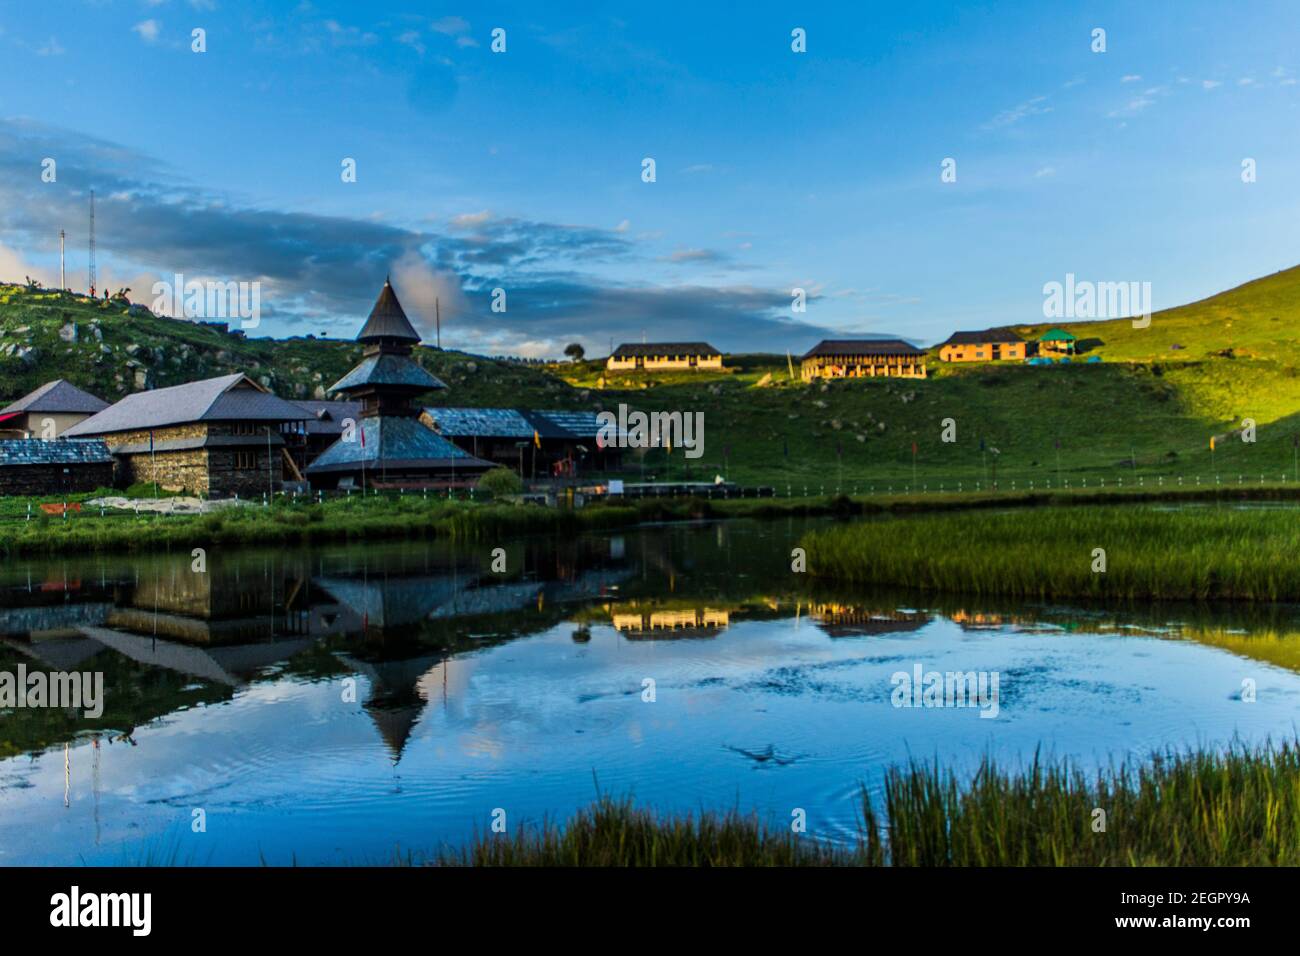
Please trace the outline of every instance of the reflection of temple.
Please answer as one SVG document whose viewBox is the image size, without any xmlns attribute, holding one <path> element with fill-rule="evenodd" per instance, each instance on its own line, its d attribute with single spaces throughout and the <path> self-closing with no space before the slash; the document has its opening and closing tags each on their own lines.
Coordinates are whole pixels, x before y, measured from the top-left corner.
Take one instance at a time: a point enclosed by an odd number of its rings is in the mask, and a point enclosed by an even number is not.
<svg viewBox="0 0 1300 956">
<path fill-rule="evenodd" d="M 871 609 L 861 606 L 836 603 L 814 603 L 809 610 L 810 616 L 827 635 L 832 637 L 861 636 L 909 632 L 918 630 L 930 621 L 930 615 L 912 611 Z"/>
<path fill-rule="evenodd" d="M 620 611 L 611 607 L 610 612 L 613 625 L 625 638 L 636 640 L 656 640 L 680 638 L 712 638 L 727 628 L 730 622 L 730 610 L 706 607 L 674 610 L 631 609 Z"/>
</svg>

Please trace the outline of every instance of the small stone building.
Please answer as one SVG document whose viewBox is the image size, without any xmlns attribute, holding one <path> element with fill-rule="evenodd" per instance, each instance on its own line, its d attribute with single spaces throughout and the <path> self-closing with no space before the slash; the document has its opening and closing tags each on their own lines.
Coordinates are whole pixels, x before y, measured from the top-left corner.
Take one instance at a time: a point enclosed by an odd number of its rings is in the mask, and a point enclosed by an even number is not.
<svg viewBox="0 0 1300 956">
<path fill-rule="evenodd" d="M 66 436 L 103 438 L 118 463 L 118 484 L 157 483 L 161 488 L 206 497 L 254 497 L 279 489 L 286 476 L 302 481 L 301 473 L 287 451 L 283 430 L 292 429 L 309 416 L 305 409 L 279 398 L 241 372 L 173 387 L 132 394 L 65 432 Z"/>
<path fill-rule="evenodd" d="M 0 411 L 0 438 L 29 438 L 52 439 L 60 437 L 67 429 L 108 407 L 108 403 L 62 379 L 57 379 L 43 385 L 19 399 Z"/>
<path fill-rule="evenodd" d="M 821 378 L 896 377 L 913 378 L 926 378 L 925 352 L 906 342 L 896 339 L 876 340 L 824 340 L 801 357 L 801 378 L 805 381 Z"/>
<path fill-rule="evenodd" d="M 114 459 L 103 441 L 59 439 L 47 440 L 27 438 L 0 440 L 0 496 L 41 496 L 93 491 L 98 488 L 113 486 Z"/>
<path fill-rule="evenodd" d="M 607 371 L 671 370 L 694 370 L 701 369 L 720 370 L 723 366 L 721 352 L 707 343 L 699 342 L 676 343 L 621 344 L 607 359 Z"/>
</svg>

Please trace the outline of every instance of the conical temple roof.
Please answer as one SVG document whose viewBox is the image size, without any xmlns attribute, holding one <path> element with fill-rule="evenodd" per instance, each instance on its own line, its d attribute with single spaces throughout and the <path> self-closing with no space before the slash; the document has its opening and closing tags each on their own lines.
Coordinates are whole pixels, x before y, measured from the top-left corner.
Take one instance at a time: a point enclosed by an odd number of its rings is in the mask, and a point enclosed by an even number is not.
<svg viewBox="0 0 1300 956">
<path fill-rule="evenodd" d="M 385 339 L 407 341 L 417 345 L 421 338 L 409 321 L 388 279 L 385 283 L 367 321 L 357 337 L 357 341 L 364 343 Z"/>
</svg>

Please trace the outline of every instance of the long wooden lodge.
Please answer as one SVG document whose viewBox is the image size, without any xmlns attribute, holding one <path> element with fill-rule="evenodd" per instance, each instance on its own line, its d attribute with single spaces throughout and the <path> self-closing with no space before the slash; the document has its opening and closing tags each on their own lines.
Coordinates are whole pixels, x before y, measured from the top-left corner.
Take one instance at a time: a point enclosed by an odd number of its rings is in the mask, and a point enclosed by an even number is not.
<svg viewBox="0 0 1300 956">
<path fill-rule="evenodd" d="M 824 340 L 801 357 L 801 379 L 811 381 L 818 378 L 845 378 L 882 377 L 927 378 L 925 352 L 899 339 L 875 340 Z"/>
</svg>

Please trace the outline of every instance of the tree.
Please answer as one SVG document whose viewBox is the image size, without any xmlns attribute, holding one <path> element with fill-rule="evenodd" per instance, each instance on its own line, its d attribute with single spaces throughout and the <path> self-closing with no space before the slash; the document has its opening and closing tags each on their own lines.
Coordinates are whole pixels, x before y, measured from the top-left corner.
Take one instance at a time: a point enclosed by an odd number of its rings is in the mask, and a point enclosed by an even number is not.
<svg viewBox="0 0 1300 956">
<path fill-rule="evenodd" d="M 585 350 L 581 344 L 575 342 L 568 345 L 564 351 L 565 356 L 571 358 L 575 363 L 582 361 L 585 355 Z"/>
</svg>

